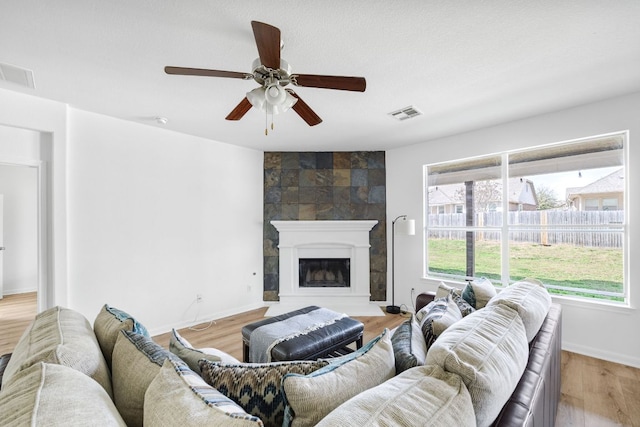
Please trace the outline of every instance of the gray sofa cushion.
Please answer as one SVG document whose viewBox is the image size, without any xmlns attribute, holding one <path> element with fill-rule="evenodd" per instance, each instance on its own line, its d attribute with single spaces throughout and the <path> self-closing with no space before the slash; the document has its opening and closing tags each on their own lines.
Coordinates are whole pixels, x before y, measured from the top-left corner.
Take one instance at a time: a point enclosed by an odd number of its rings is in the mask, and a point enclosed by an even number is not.
<svg viewBox="0 0 640 427">
<path fill-rule="evenodd" d="M 435 342 L 428 351 L 425 363 L 438 365 L 446 371 L 459 375 L 469 390 L 475 411 L 477 426 L 489 426 L 497 416 L 520 380 L 527 362 L 529 351 L 524 326 L 517 312 L 504 305 L 495 305 L 476 311 L 448 328 Z"/>
<path fill-rule="evenodd" d="M 54 307 L 38 314 L 19 340 L 6 367 L 3 378 L 3 389 L 19 371 L 40 362 L 44 362 L 68 366 L 91 377 L 101 385 L 110 396 L 112 396 L 110 373 L 92 328 L 86 318 L 81 314 L 73 310 L 60 307 Z"/>
<path fill-rule="evenodd" d="M 527 279 L 515 283 L 505 288 L 489 302 L 489 306 L 500 304 L 505 305 L 517 311 L 523 322 L 526 332 L 528 343 L 535 337 L 547 314 L 551 305 L 551 297 L 540 281 L 533 279 Z"/>
<path fill-rule="evenodd" d="M 61 365 L 39 362 L 18 372 L 10 383 L 0 392 L 0 424 L 4 426 L 118 426 L 126 426 L 110 397 L 98 383 L 86 375 L 71 368 Z"/>
<path fill-rule="evenodd" d="M 413 368 L 371 389 L 362 392 L 341 405 L 322 420 L 317 426 L 322 427 L 340 426 L 345 427 L 361 427 L 412 426 L 421 427 L 427 425 L 435 427 L 474 426 L 476 421 L 473 406 L 469 392 L 459 376 L 444 371 L 438 366 L 430 365 Z"/>
</svg>

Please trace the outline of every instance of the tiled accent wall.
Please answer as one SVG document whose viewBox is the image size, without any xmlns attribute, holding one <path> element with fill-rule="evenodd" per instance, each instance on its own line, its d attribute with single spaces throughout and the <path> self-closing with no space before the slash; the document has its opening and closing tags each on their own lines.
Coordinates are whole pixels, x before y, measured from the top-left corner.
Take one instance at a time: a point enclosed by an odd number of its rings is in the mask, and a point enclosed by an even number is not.
<svg viewBox="0 0 640 427">
<path fill-rule="evenodd" d="M 264 301 L 278 301 L 279 282 L 278 231 L 271 225 L 270 220 L 379 220 L 370 233 L 370 268 L 371 274 L 370 285 L 371 301 L 386 301 L 387 258 L 386 253 L 386 183 L 385 152 L 264 152 L 264 295 Z"/>
</svg>

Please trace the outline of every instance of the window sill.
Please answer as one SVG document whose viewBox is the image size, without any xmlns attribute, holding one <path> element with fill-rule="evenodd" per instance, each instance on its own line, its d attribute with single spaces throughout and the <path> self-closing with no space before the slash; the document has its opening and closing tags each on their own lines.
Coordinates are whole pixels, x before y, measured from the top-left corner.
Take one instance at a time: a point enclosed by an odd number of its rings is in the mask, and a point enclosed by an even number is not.
<svg viewBox="0 0 640 427">
<path fill-rule="evenodd" d="M 626 314 L 632 314 L 638 310 L 627 302 L 628 303 L 616 303 L 600 300 L 588 300 L 567 296 L 563 296 L 550 294 L 553 302 L 566 306 L 574 307 L 583 309 L 604 311 L 609 312 L 614 312 Z M 422 276 L 422 281 L 432 286 L 434 286 L 435 290 L 440 282 L 444 282 L 450 286 L 454 286 L 462 288 L 466 285 L 466 282 L 459 282 Z M 497 286 L 498 293 L 502 288 Z"/>
<path fill-rule="evenodd" d="M 629 303 L 615 303 L 597 300 L 590 300 L 578 299 L 565 296 L 551 295 L 553 302 L 566 306 L 592 310 L 596 310 L 621 313 L 626 314 L 632 314 L 636 312 L 636 308 L 632 307 Z"/>
</svg>

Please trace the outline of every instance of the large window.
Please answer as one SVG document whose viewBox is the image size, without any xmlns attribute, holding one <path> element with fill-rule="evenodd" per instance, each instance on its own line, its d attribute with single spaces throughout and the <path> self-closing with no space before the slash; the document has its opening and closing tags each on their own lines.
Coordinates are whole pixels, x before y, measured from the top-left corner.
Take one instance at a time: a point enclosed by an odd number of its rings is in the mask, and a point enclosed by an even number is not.
<svg viewBox="0 0 640 427">
<path fill-rule="evenodd" d="M 626 132 L 578 141 L 425 166 L 425 232 L 426 252 L 425 275 L 431 278 L 458 280 L 487 277 L 500 287 L 528 277 L 540 279 L 552 294 L 620 302 L 627 300 L 625 285 L 625 156 Z"/>
</svg>

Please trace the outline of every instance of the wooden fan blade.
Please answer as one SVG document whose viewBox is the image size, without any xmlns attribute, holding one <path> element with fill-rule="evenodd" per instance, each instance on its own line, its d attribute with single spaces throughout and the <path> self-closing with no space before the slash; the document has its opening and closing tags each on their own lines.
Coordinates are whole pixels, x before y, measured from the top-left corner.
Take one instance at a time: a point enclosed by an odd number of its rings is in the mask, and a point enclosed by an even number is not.
<svg viewBox="0 0 640 427">
<path fill-rule="evenodd" d="M 286 90 L 293 96 L 298 99 L 296 103 L 291 107 L 309 126 L 314 126 L 322 122 L 322 120 L 295 92 L 289 89 Z"/>
<path fill-rule="evenodd" d="M 296 74 L 291 76 L 291 81 L 297 86 L 322 88 L 342 90 L 364 92 L 366 88 L 366 81 L 364 77 L 333 76 L 304 74 Z"/>
<path fill-rule="evenodd" d="M 232 120 L 234 121 L 239 120 L 251 109 L 252 105 L 246 97 L 229 113 L 225 120 Z"/>
<path fill-rule="evenodd" d="M 206 69 L 165 66 L 165 73 L 169 74 L 180 75 L 188 75 L 201 76 L 218 77 L 233 78 L 250 79 L 254 77 L 251 74 L 239 72 L 226 71 Z"/>
<path fill-rule="evenodd" d="M 256 21 L 251 21 L 253 31 L 261 63 L 266 67 L 275 70 L 280 69 L 280 48 L 281 34 L 279 29 L 268 24 Z"/>
</svg>

